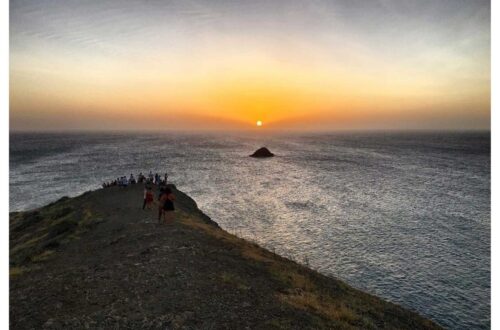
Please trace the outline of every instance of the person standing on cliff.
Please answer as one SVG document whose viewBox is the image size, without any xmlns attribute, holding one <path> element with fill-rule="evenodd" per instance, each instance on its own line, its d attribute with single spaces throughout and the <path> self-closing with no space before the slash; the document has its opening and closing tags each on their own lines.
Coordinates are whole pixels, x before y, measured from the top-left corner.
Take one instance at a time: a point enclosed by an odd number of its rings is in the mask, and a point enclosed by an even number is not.
<svg viewBox="0 0 500 330">
<path fill-rule="evenodd" d="M 163 193 L 160 197 L 160 205 L 161 209 L 159 213 L 159 223 L 161 220 L 161 214 L 163 211 L 164 218 L 164 222 L 167 223 L 173 223 L 175 219 L 175 210 L 174 205 L 175 197 L 170 188 L 166 187 L 165 189 L 164 187 Z"/>
<path fill-rule="evenodd" d="M 150 186 L 146 185 L 144 191 L 144 200 L 142 209 L 144 210 L 147 205 L 147 208 L 150 209 L 151 205 L 152 204 L 154 199 L 152 190 Z"/>
<path fill-rule="evenodd" d="M 163 210 L 163 205 L 162 198 L 165 192 L 165 187 L 161 187 L 159 188 L 158 199 L 158 221 L 159 225 L 161 223 L 161 219 L 164 211 Z"/>
</svg>

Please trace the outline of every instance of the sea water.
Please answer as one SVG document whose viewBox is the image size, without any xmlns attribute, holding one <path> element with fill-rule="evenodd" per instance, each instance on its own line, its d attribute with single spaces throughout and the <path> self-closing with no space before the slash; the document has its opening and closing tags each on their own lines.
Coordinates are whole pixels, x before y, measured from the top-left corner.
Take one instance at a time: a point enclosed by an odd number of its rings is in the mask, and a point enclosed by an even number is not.
<svg viewBox="0 0 500 330">
<path fill-rule="evenodd" d="M 450 329 L 490 328 L 490 133 L 403 133 L 273 134 L 257 131 L 248 133 L 190 134 L 181 133 L 155 134 L 114 133 L 110 134 L 39 134 L 11 133 L 10 138 L 10 211 L 33 209 L 64 196 L 74 196 L 88 190 L 100 188 L 102 182 L 133 173 L 167 172 L 171 181 L 196 200 L 201 210 L 230 232 L 256 241 L 264 247 L 308 265 L 325 274 L 341 278 L 351 285 L 412 309 Z M 267 146 L 277 157 L 256 160 L 247 156 L 261 146 Z M 138 196 L 137 207 L 142 205 L 142 196 Z"/>
</svg>

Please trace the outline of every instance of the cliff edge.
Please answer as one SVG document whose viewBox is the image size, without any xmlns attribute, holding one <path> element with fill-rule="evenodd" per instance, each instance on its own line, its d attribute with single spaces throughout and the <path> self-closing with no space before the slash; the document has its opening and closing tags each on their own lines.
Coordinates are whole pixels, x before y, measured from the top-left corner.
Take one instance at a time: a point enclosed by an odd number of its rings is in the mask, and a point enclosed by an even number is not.
<svg viewBox="0 0 500 330">
<path fill-rule="evenodd" d="M 65 198 L 33 211 L 10 213 L 10 324 L 12 329 L 126 328 L 131 329 L 367 329 L 389 328 L 394 329 L 439 329 L 435 323 L 401 307 L 355 289 L 336 279 L 327 277 L 226 232 L 200 211 L 191 198 L 171 186 L 177 198 L 176 222 L 169 225 L 158 225 L 156 221 L 157 209 L 142 211 L 142 185 L 133 185 L 126 188 L 113 187 L 86 193 L 74 198 Z"/>
</svg>

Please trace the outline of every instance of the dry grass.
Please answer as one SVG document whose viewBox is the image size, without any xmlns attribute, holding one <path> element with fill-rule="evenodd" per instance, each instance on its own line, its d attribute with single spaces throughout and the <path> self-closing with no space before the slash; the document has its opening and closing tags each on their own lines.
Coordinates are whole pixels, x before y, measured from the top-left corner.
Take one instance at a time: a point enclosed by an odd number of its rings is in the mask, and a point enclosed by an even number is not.
<svg viewBox="0 0 500 330">
<path fill-rule="evenodd" d="M 53 255 L 55 251 L 53 250 L 46 250 L 41 253 L 32 257 L 31 260 L 31 261 L 36 262 L 42 262 L 47 260 Z"/>
<path fill-rule="evenodd" d="M 244 280 L 235 274 L 224 272 L 218 277 L 222 280 L 223 284 L 224 283 L 235 287 L 240 290 L 247 290 L 251 287 L 245 284 Z"/>
<path fill-rule="evenodd" d="M 360 319 L 355 312 L 345 305 L 332 298 L 327 292 L 322 292 L 310 277 L 309 275 L 301 273 L 298 267 L 283 266 L 278 263 L 271 268 L 272 275 L 288 286 L 286 293 L 277 293 L 278 299 L 296 308 L 318 314 L 323 317 L 344 323 L 347 328 L 351 325 L 355 323 Z"/>
<path fill-rule="evenodd" d="M 240 245 L 243 240 L 234 235 L 231 234 L 219 228 L 196 219 L 181 212 L 177 216 L 180 220 L 182 224 L 186 225 L 192 228 L 204 231 L 211 236 L 226 241 L 228 241 L 236 245 Z"/>
<path fill-rule="evenodd" d="M 279 301 L 296 309 L 308 312 L 323 320 L 327 320 L 338 329 L 375 329 L 380 326 L 375 323 L 374 319 L 386 319 L 389 306 L 382 301 L 351 288 L 339 281 L 336 282 L 336 289 L 324 287 L 321 281 L 316 278 L 313 272 L 289 260 L 281 258 L 251 242 L 245 240 L 204 222 L 187 214 L 179 212 L 178 218 L 183 225 L 202 231 L 213 237 L 229 243 L 239 250 L 244 258 L 253 262 L 262 264 L 269 272 L 272 278 L 280 283 L 281 287 L 273 294 Z M 242 279 L 231 273 L 223 273 L 219 276 L 222 282 L 242 290 L 248 289 Z M 289 328 L 291 321 L 286 318 L 272 319 L 267 323 L 270 327 L 281 329 Z M 393 328 L 403 327 L 407 326 L 407 321 L 394 319 Z M 427 320 L 421 324 L 429 328 L 435 328 L 434 324 Z M 318 320 L 318 328 L 323 328 L 323 322 Z M 359 313 L 360 309 L 367 313 Z"/>
<path fill-rule="evenodd" d="M 216 238 L 226 240 L 235 244 L 241 251 L 242 256 L 246 258 L 254 261 L 266 263 L 272 276 L 287 286 L 287 293 L 282 293 L 276 294 L 279 300 L 296 308 L 312 312 L 320 315 L 326 318 L 344 323 L 353 323 L 360 320 L 356 313 L 343 304 L 336 303 L 328 294 L 322 294 L 313 281 L 307 274 L 300 272 L 299 266 L 291 266 L 280 260 L 275 260 L 270 253 L 264 250 L 257 245 L 246 241 L 215 227 L 188 216 L 180 214 L 179 217 L 182 223 L 192 228 L 199 229 Z M 223 283 L 242 288 L 247 287 L 242 283 L 242 279 L 234 274 L 224 272 L 219 276 Z"/>
<path fill-rule="evenodd" d="M 334 301 L 328 296 L 324 296 L 318 293 L 306 291 L 302 292 L 299 292 L 287 294 L 278 294 L 278 298 L 282 301 L 291 305 L 296 308 L 316 313 L 331 320 L 340 321 L 344 323 L 353 324 L 357 322 L 360 318 L 353 310 L 343 304 L 339 304 Z"/>
<path fill-rule="evenodd" d="M 346 329 L 353 327 L 358 326 L 360 321 L 363 322 L 356 312 L 347 306 L 343 299 L 342 303 L 339 299 L 334 299 L 329 292 L 321 289 L 310 276 L 306 271 L 305 273 L 300 265 L 288 264 L 281 261 L 277 261 L 271 265 L 269 270 L 273 277 L 285 285 L 286 289 L 284 293 L 280 292 L 276 294 L 277 298 L 281 301 L 294 307 L 295 308 L 314 313 L 320 316 L 340 323 Z"/>
<path fill-rule="evenodd" d="M 290 267 L 277 262 L 269 269 L 274 278 L 278 279 L 279 281 L 283 283 L 287 286 L 292 289 L 299 289 L 305 291 L 312 291 L 316 290 L 316 287 L 311 279 L 306 275 L 300 274 L 297 270 Z"/>
<path fill-rule="evenodd" d="M 15 277 L 21 275 L 27 271 L 27 268 L 23 267 L 11 267 L 9 270 L 9 276 L 11 277 Z"/>
<path fill-rule="evenodd" d="M 245 258 L 261 262 L 273 262 L 273 261 L 270 257 L 266 256 L 264 251 L 259 247 L 249 243 L 242 246 L 242 254 Z"/>
<path fill-rule="evenodd" d="M 254 243 L 249 242 L 244 239 L 238 237 L 221 229 L 192 218 L 192 217 L 186 215 L 181 213 L 179 214 L 179 218 L 183 224 L 193 228 L 202 230 L 211 236 L 218 239 L 229 242 L 240 248 L 242 256 L 248 259 L 260 262 L 273 262 L 272 257 L 269 253 Z"/>
<path fill-rule="evenodd" d="M 35 237 L 18 245 L 11 248 L 11 253 L 13 252 L 17 252 L 18 250 L 23 249 L 27 247 L 33 246 L 37 244 L 39 242 L 44 240 L 47 236 L 45 233 L 43 236 Z"/>
<path fill-rule="evenodd" d="M 79 226 L 82 227 L 87 227 L 91 226 L 94 221 L 94 216 L 92 212 L 88 208 L 84 208 L 82 213 L 81 218 L 79 221 Z"/>
<path fill-rule="evenodd" d="M 72 240 L 76 239 L 82 234 L 88 231 L 103 220 L 97 217 L 88 207 L 82 206 L 78 210 L 64 202 L 61 203 L 57 202 L 41 209 L 35 213 L 31 212 L 25 212 L 12 215 L 10 219 L 10 231 L 11 235 L 10 244 L 10 260 L 12 265 L 19 265 L 29 262 L 41 262 L 47 260 L 54 253 L 53 249 Z M 25 225 L 26 222 L 29 226 Z"/>
<path fill-rule="evenodd" d="M 330 296 L 321 295 L 319 291 L 314 283 L 307 274 L 300 273 L 298 266 L 291 266 L 280 260 L 273 259 L 271 254 L 261 248 L 257 245 L 246 241 L 222 230 L 193 218 L 186 215 L 180 214 L 179 217 L 182 223 L 192 228 L 199 229 L 216 238 L 226 240 L 235 244 L 241 251 L 242 256 L 246 258 L 254 261 L 266 263 L 270 272 L 274 278 L 287 286 L 287 293 L 278 293 L 279 300 L 300 309 L 314 312 L 329 319 L 346 322 L 355 322 L 358 318 L 355 313 L 345 306 L 341 304 L 336 304 Z M 238 276 L 225 272 L 219 276 L 223 283 L 229 284 L 235 286 L 241 285 L 242 281 Z"/>
</svg>

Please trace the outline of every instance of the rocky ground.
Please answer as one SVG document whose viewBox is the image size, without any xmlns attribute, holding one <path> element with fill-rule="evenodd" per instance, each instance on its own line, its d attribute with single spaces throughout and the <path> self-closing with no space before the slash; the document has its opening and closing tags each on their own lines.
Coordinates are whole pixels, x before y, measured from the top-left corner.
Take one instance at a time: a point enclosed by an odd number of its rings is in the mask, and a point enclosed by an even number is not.
<svg viewBox="0 0 500 330">
<path fill-rule="evenodd" d="M 174 189 L 177 200 L 176 222 L 168 225 L 158 225 L 156 219 L 156 209 L 142 211 L 142 186 L 134 185 L 127 188 L 112 187 L 91 192 L 75 198 L 64 198 L 43 208 L 28 212 L 15 212 L 10 214 L 10 325 L 12 329 L 278 329 L 373 329 L 377 328 L 400 329 L 426 329 L 439 328 L 436 324 L 398 306 L 352 288 L 341 281 L 324 276 L 225 232 L 199 210 L 193 200 L 181 192 Z"/>
</svg>

